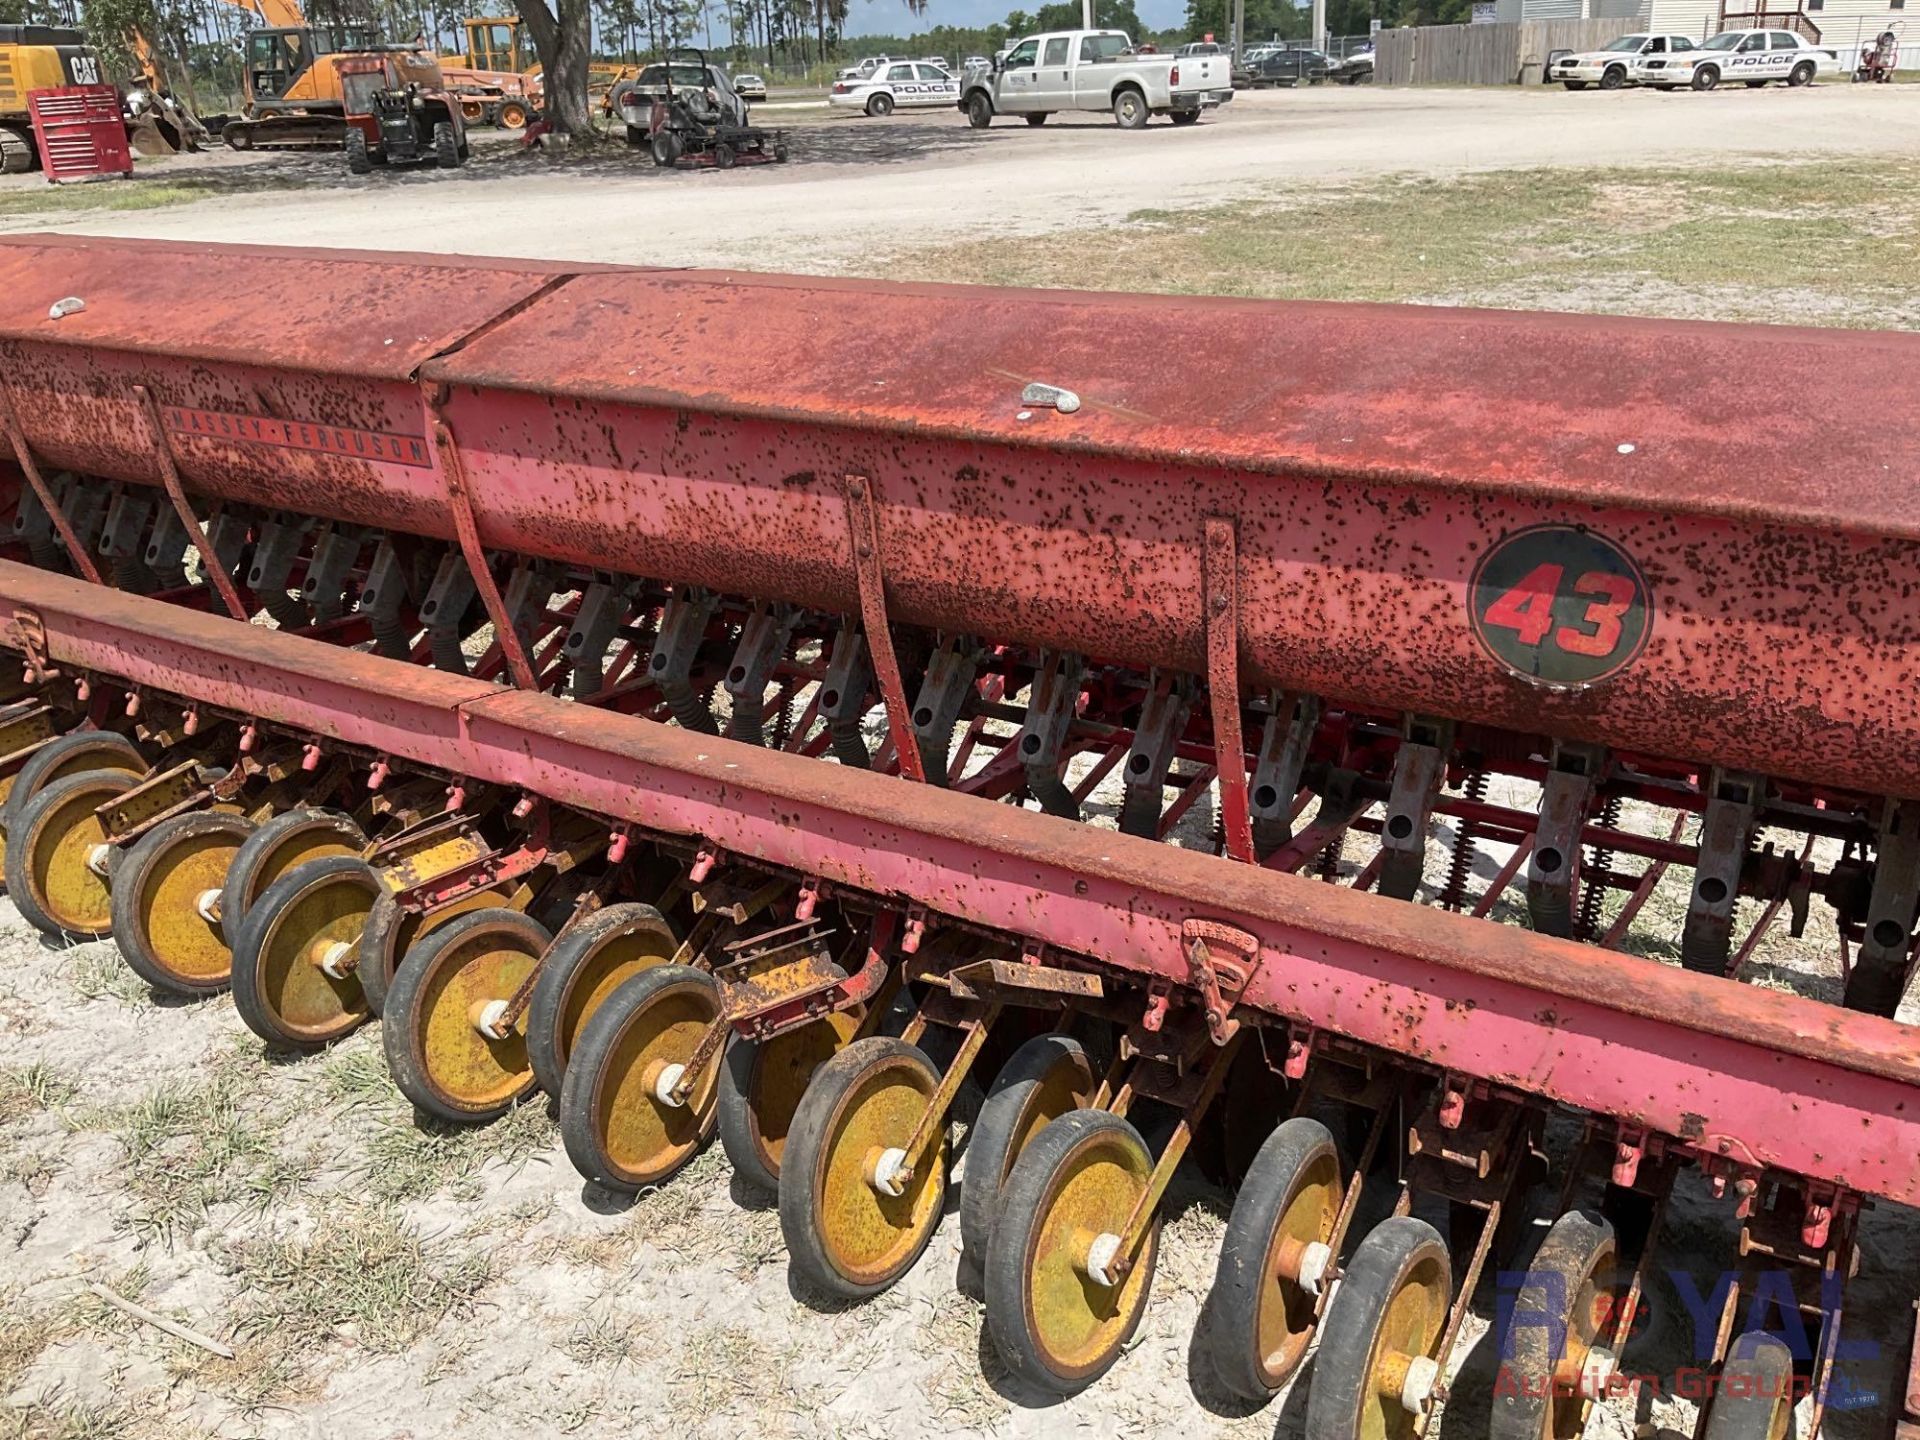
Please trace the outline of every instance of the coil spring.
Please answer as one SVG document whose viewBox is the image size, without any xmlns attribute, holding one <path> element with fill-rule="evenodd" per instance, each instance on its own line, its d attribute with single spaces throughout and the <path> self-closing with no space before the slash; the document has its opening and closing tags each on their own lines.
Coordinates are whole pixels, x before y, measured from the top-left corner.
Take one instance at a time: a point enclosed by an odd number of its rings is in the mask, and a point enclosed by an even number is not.
<svg viewBox="0 0 1920 1440">
<path fill-rule="evenodd" d="M 378 652 L 384 657 L 407 660 L 411 654 L 411 636 L 397 616 L 374 618 L 371 622 L 371 628 Z"/>
<path fill-rule="evenodd" d="M 784 751 L 790 742 L 795 722 L 795 698 L 789 695 L 780 706 L 774 718 L 773 732 L 769 742 L 770 748 L 779 751 Z"/>
<path fill-rule="evenodd" d="M 1580 938 L 1591 941 L 1598 937 L 1606 888 L 1605 883 L 1593 877 L 1603 876 L 1611 870 L 1616 854 L 1609 848 L 1596 846 L 1589 849 L 1586 876 L 1580 886 L 1579 910 L 1574 929 Z M 1621 815 L 1622 803 L 1619 796 L 1611 796 L 1606 799 L 1596 817 L 1599 826 L 1610 829 L 1617 826 Z"/>
<path fill-rule="evenodd" d="M 1471 822 L 1462 818 L 1457 823 L 1447 875 L 1437 898 L 1443 908 L 1456 911 L 1466 908 L 1468 883 L 1478 854 L 1473 840 Z M 1482 770 L 1474 770 L 1468 774 L 1462 788 L 1463 797 L 1475 803 L 1484 803 L 1488 791 L 1489 774 Z"/>
<path fill-rule="evenodd" d="M 1313 873 L 1323 880 L 1331 881 L 1336 880 L 1346 847 L 1347 833 L 1344 829 L 1336 839 L 1331 842 L 1320 851 L 1313 864 Z"/>
<path fill-rule="evenodd" d="M 263 598 L 263 606 L 281 629 L 298 629 L 306 627 L 310 621 L 307 606 L 286 591 L 274 590 L 266 593 Z"/>
<path fill-rule="evenodd" d="M 130 593 L 143 595 L 150 594 L 159 588 L 158 578 L 138 555 L 123 555 L 114 557 L 112 569 L 112 579 L 115 587 Z"/>
</svg>

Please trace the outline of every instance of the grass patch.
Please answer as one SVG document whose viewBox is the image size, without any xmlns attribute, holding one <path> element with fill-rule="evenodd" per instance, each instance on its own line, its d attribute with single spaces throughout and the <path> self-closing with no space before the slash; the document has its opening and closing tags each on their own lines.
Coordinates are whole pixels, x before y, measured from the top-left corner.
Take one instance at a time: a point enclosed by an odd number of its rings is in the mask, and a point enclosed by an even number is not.
<svg viewBox="0 0 1920 1440">
<path fill-rule="evenodd" d="M 166 208 L 247 191 L 302 188 L 305 179 L 273 172 L 266 167 L 248 167 L 242 172 L 147 179 L 138 175 L 130 180 L 105 180 L 82 184 L 25 186 L 0 190 L 0 219 L 85 211 L 132 212 Z"/>
<path fill-rule="evenodd" d="M 151 988 L 126 965 L 116 949 L 109 943 L 83 945 L 70 952 L 71 957 L 60 969 L 69 986 L 82 998 L 89 1001 L 110 998 L 129 1008 L 138 1009 L 151 1008 L 154 1002 Z"/>
<path fill-rule="evenodd" d="M 132 1204 L 127 1223 L 135 1234 L 168 1241 L 205 1221 L 217 1206 L 243 1204 L 261 1208 L 290 1192 L 307 1173 L 306 1167 L 283 1156 L 272 1141 L 283 1117 L 269 1113 L 258 1097 L 268 1089 L 266 1073 L 258 1058 L 237 1052 L 216 1060 L 203 1078 L 170 1082 L 123 1107 L 101 1110 L 77 1119 L 78 1128 L 107 1132 L 120 1143 L 127 1161 L 127 1188 Z"/>
<path fill-rule="evenodd" d="M 493 1277 L 491 1257 L 480 1253 L 456 1254 L 445 1246 L 428 1244 L 390 1213 L 361 1203 L 333 1209 L 306 1237 L 254 1237 L 221 1248 L 219 1253 L 240 1289 L 235 1334 L 258 1340 L 271 1337 L 309 1348 L 343 1337 L 374 1353 L 400 1353 L 449 1313 L 470 1305 Z"/>
<path fill-rule="evenodd" d="M 884 257 L 884 272 L 893 278 L 1310 299 L 1529 304 L 1554 308 L 1713 313 L 1716 317 L 1885 326 L 1920 308 L 1920 158 L 1893 157 L 1688 168 L 1511 171 L 1449 180 L 1392 178 L 1360 188 L 1328 187 L 1186 211 L 1142 210 L 1093 238 L 1085 231 L 979 240 Z"/>
<path fill-rule="evenodd" d="M 520 1163 L 554 1147 L 558 1133 L 539 1096 L 484 1127 L 452 1125 L 417 1114 L 394 1087 L 376 1033 L 368 1032 L 344 1044 L 329 1057 L 321 1075 L 321 1087 L 329 1099 L 366 1115 L 373 1125 L 365 1141 L 364 1191 L 374 1198 L 397 1202 L 422 1199 L 448 1189 L 458 1198 L 477 1198 L 480 1192 L 479 1172 L 488 1162 Z"/>
<path fill-rule="evenodd" d="M 42 1061 L 26 1066 L 0 1069 L 0 1124 L 35 1113 L 60 1109 L 69 1103 L 78 1092 L 78 1085 L 65 1074 Z"/>
</svg>

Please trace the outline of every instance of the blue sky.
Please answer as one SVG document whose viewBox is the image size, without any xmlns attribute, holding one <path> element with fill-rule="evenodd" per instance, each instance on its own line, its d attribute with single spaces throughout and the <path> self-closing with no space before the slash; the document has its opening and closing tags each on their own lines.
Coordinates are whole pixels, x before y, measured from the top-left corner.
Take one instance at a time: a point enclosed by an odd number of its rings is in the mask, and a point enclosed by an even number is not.
<svg viewBox="0 0 1920 1440">
<path fill-rule="evenodd" d="M 900 0 L 852 0 L 845 32 L 849 37 L 865 34 L 910 34 L 923 32 L 935 24 L 983 25 L 1003 20 L 1012 9 L 1023 8 L 1031 11 L 1038 6 L 1029 0 L 930 0 L 927 13 L 915 18 Z M 1185 0 L 1136 0 L 1136 9 L 1143 22 L 1159 30 L 1173 26 L 1186 14 Z"/>
</svg>

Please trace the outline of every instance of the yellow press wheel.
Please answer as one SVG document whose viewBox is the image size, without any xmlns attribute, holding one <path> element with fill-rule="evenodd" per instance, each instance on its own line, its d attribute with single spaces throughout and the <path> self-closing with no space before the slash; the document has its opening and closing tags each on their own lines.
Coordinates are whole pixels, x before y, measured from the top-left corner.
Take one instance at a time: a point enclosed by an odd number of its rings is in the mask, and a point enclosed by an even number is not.
<svg viewBox="0 0 1920 1440">
<path fill-rule="evenodd" d="M 1027 1041 L 1011 1055 L 994 1080 L 968 1137 L 959 1213 L 962 1248 L 975 1265 L 983 1265 L 1001 1192 L 1015 1162 L 1039 1132 L 1054 1119 L 1088 1104 L 1095 1088 L 1092 1069 L 1080 1042 L 1062 1034 L 1043 1034 Z"/>
<path fill-rule="evenodd" d="M 417 942 L 459 917 L 478 910 L 494 908 L 516 908 L 509 905 L 514 887 L 508 886 L 475 892 L 427 913 L 402 906 L 398 895 L 383 885 L 366 922 L 359 953 L 359 979 L 372 1014 L 383 1015 L 387 993 L 403 961 Z"/>
<path fill-rule="evenodd" d="M 251 905 L 234 941 L 232 981 L 236 1007 L 249 1028 L 272 1045 L 316 1049 L 353 1031 L 371 1014 L 356 971 L 359 943 L 382 883 L 369 865 L 353 856 L 332 856 L 307 861 L 281 876 Z"/>
<path fill-rule="evenodd" d="M 776 1192 L 788 1136 L 799 1105 L 815 1072 L 852 1041 L 861 1023 L 858 1012 L 843 1012 L 824 1016 L 798 1028 L 759 1042 L 735 1041 L 729 1052 L 719 1091 L 718 1134 L 735 1174 L 746 1184 L 765 1192 Z"/>
<path fill-rule="evenodd" d="M 1303 1361 L 1317 1321 L 1318 1298 L 1329 1279 L 1335 1257 L 1329 1248 L 1345 1191 L 1335 1142 L 1325 1126 L 1312 1118 L 1294 1117 L 1277 1126 L 1254 1156 L 1232 1210 L 1209 1303 L 1210 1337 L 1215 1370 L 1226 1389 L 1240 1398 L 1263 1403 L 1277 1392 Z"/>
<path fill-rule="evenodd" d="M 227 871 L 254 828 L 252 822 L 236 814 L 211 811 L 178 815 L 160 822 L 130 846 L 113 875 L 111 910 L 113 933 L 123 958 L 155 990 L 190 997 L 216 992 L 228 986 L 233 957 L 221 905 Z"/>
<path fill-rule="evenodd" d="M 1331 1300 L 1322 1327 L 1305 1422 L 1306 1440 L 1413 1440 L 1423 1432 L 1445 1357 L 1436 1353 L 1447 1324 L 1451 1295 L 1451 1264 L 1445 1244 L 1430 1224 L 1412 1216 L 1396 1216 L 1380 1223 L 1356 1249 Z"/>
<path fill-rule="evenodd" d="M 10 826 L 15 814 L 26 802 L 53 781 L 90 770 L 120 770 L 137 776 L 146 773 L 147 762 L 133 742 L 113 731 L 81 730 L 54 737 L 32 751 L 9 780 L 0 784 L 0 833 Z"/>
<path fill-rule="evenodd" d="M 14 813 L 4 863 L 8 889 L 23 917 L 48 937 L 101 939 L 111 931 L 111 906 L 108 875 L 112 851 L 95 810 L 134 786 L 137 777 L 123 770 L 88 770 L 50 782 Z"/>
<path fill-rule="evenodd" d="M 908 1271 L 924 1250 L 942 1214 L 946 1189 L 947 1156 L 946 1115 L 936 1116 L 933 1142 L 910 1174 L 900 1173 L 905 1149 L 940 1084 L 940 1075 L 923 1051 L 896 1038 L 880 1036 L 857 1040 L 818 1068 L 803 1095 L 787 1135 L 778 1181 L 780 1219 L 795 1270 L 823 1291 L 853 1299 L 877 1293 Z"/>
<path fill-rule="evenodd" d="M 301 807 L 282 813 L 260 823 L 235 855 L 226 873 L 221 900 L 222 921 L 229 935 L 236 935 L 252 904 L 280 875 L 309 860 L 333 856 L 359 856 L 366 846 L 366 836 L 348 815 L 334 810 Z"/>
<path fill-rule="evenodd" d="M 722 1013 L 719 985 L 702 970 L 666 963 L 647 968 L 623 982 L 588 1020 L 566 1073 L 559 1104 L 560 1129 L 570 1159 L 584 1177 L 610 1190 L 630 1192 L 661 1183 L 691 1160 L 712 1133 L 721 1056 L 716 1053 L 697 1076 L 691 1092 L 682 1098 L 675 1091 L 703 1038 Z"/>
<path fill-rule="evenodd" d="M 652 905 L 621 903 L 604 907 L 561 934 L 543 959 L 524 1029 L 530 1063 L 543 1091 L 558 1100 L 570 1057 L 588 1020 L 620 985 L 643 970 L 673 958 L 680 940 L 673 926 Z"/>
<path fill-rule="evenodd" d="M 382 1016 L 382 1038 L 388 1065 L 400 1091 L 424 1112 L 455 1123 L 475 1123 L 500 1116 L 535 1087 L 527 1052 L 524 1009 L 518 1019 L 508 1018 L 512 1004 L 535 971 L 552 937 L 538 922 L 517 911 L 489 908 L 463 914 L 413 946 L 394 977 Z"/>
<path fill-rule="evenodd" d="M 1617 1312 L 1612 1280 L 1618 1253 L 1613 1226 L 1599 1213 L 1575 1210 L 1559 1216 L 1526 1268 L 1520 1290 L 1506 1310 L 1509 1322 L 1496 1351 L 1502 1371 L 1495 1388 L 1489 1427 L 1490 1440 L 1576 1440 L 1584 1432 L 1593 1403 L 1611 1376 L 1614 1357 L 1605 1350 Z"/>
<path fill-rule="evenodd" d="M 1146 1305 L 1158 1251 L 1159 1216 L 1154 1215 L 1129 1264 L 1120 1251 L 1129 1220 L 1148 1187 L 1155 1164 L 1144 1139 L 1129 1121 L 1102 1110 L 1077 1109 L 1047 1124 L 1018 1157 L 1005 1183 L 983 1266 L 988 1329 L 1001 1356 L 1021 1379 L 1058 1395 L 1076 1394 L 1108 1370 L 1136 1329 Z"/>
<path fill-rule="evenodd" d="M 1760 1331 L 1748 1331 L 1735 1338 L 1714 1387 L 1714 1396 L 1707 1417 L 1702 1440 L 1787 1440 L 1792 1435 L 1795 1401 L 1798 1393 L 1792 1351 L 1782 1340 Z"/>
</svg>

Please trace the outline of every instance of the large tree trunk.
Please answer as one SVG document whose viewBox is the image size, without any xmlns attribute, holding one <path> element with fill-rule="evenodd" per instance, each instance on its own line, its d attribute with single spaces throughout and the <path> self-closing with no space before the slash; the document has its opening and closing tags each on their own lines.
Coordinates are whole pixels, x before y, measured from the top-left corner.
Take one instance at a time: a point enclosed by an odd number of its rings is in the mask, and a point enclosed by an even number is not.
<svg viewBox="0 0 1920 1440">
<path fill-rule="evenodd" d="M 591 55 L 591 0 L 559 0 L 557 16 L 545 0 L 515 0 L 515 7 L 532 36 L 543 70 L 545 114 L 557 132 L 588 141 L 596 135 L 587 96 L 588 68 Z"/>
</svg>

